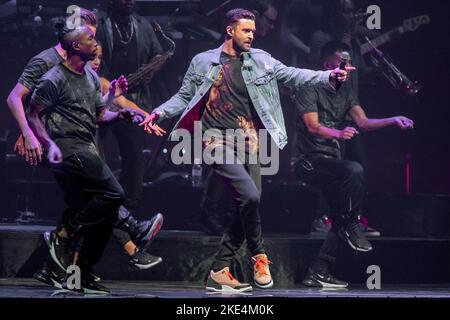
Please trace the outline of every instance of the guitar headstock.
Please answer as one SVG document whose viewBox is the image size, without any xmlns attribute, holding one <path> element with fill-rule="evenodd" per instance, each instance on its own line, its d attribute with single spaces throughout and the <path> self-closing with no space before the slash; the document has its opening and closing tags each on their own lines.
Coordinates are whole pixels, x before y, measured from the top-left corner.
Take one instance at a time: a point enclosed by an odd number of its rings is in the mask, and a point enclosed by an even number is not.
<svg viewBox="0 0 450 320">
<path fill-rule="evenodd" d="M 403 28 L 407 31 L 414 31 L 422 25 L 424 24 L 428 24 L 430 21 L 430 17 L 427 15 L 420 15 L 422 16 L 418 16 L 404 20 L 403 23 Z"/>
</svg>

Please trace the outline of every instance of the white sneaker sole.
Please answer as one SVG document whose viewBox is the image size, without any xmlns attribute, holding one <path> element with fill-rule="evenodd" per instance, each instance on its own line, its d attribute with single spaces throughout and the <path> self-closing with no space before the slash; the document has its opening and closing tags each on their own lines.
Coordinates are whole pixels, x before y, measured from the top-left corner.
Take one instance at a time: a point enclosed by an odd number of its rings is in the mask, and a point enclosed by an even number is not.
<svg viewBox="0 0 450 320">
<path fill-rule="evenodd" d="M 83 293 L 85 294 L 96 295 L 110 295 L 111 293 L 109 292 L 94 290 L 83 288 L 81 289 L 83 289 Z"/>
<path fill-rule="evenodd" d="M 158 259 L 152 263 L 150 264 L 142 265 L 144 264 L 131 264 L 140 270 L 143 270 L 148 269 L 162 262 L 162 258 L 160 258 Z"/>
<path fill-rule="evenodd" d="M 259 283 L 255 281 L 255 285 L 260 288 L 265 289 L 272 288 L 274 283 L 272 279 L 271 282 L 265 285 Z"/>
<path fill-rule="evenodd" d="M 315 280 L 321 284 L 323 288 L 346 288 L 348 287 L 348 283 L 347 285 L 331 284 L 323 282 L 319 280 Z"/>
<path fill-rule="evenodd" d="M 227 285 L 223 285 L 222 284 L 221 289 L 219 289 L 212 287 L 206 287 L 206 290 L 217 292 L 232 293 L 238 293 L 252 291 L 253 289 L 251 286 L 242 288 L 240 289 L 235 289 Z"/>
</svg>

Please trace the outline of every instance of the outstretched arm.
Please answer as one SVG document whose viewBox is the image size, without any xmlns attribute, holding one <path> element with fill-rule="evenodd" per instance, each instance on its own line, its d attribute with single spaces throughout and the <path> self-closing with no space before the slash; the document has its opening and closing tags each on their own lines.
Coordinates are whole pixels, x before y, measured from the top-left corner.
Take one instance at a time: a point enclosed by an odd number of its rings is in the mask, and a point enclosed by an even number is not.
<svg viewBox="0 0 450 320">
<path fill-rule="evenodd" d="M 108 123 L 119 119 L 123 119 L 136 124 L 141 123 L 145 118 L 145 113 L 133 109 L 127 108 L 123 108 L 116 112 L 107 110 L 106 108 L 102 108 L 98 110 L 96 122 L 100 124 Z"/>
<path fill-rule="evenodd" d="M 335 86 L 337 81 L 342 82 L 347 81 L 350 75 L 350 72 L 356 70 L 356 68 L 351 66 L 346 66 L 344 71 L 338 68 L 333 70 L 323 71 L 315 71 L 306 69 L 302 69 L 293 67 L 289 67 L 277 60 L 274 59 L 274 70 L 277 81 L 285 85 L 299 87 L 303 86 L 310 87 L 322 87 Z"/>
<path fill-rule="evenodd" d="M 159 119 L 171 118 L 179 114 L 184 111 L 195 94 L 195 84 L 194 80 L 195 68 L 195 57 L 194 57 L 185 75 L 183 80 L 182 85 L 178 92 L 174 95 L 167 101 L 155 109 L 151 112 L 157 114 Z"/>
<path fill-rule="evenodd" d="M 355 123 L 356 123 L 361 130 L 367 131 L 371 131 L 380 129 L 389 126 L 394 125 L 398 126 L 402 130 L 412 129 L 414 126 L 414 122 L 410 119 L 403 116 L 399 116 L 387 118 L 377 119 L 372 119 L 367 117 L 363 108 L 359 105 L 353 107 L 350 111 L 350 115 Z"/>
<path fill-rule="evenodd" d="M 149 133 L 153 132 L 158 135 L 162 135 L 159 126 L 155 123 L 159 120 L 167 118 L 171 118 L 181 113 L 188 105 L 191 100 L 195 94 L 194 72 L 195 60 L 195 56 L 187 71 L 183 80 L 182 85 L 179 91 L 174 95 L 166 102 L 157 108 L 152 111 L 151 115 L 144 120 L 140 125 L 144 125 L 144 129 Z"/>
<path fill-rule="evenodd" d="M 111 104 L 115 105 L 123 109 L 129 109 L 134 110 L 137 114 L 144 115 L 143 121 L 141 121 L 140 126 L 144 125 L 148 122 L 151 121 L 150 116 L 147 112 L 134 103 L 133 101 L 129 100 L 123 96 L 123 85 L 120 83 L 124 80 L 126 81 L 125 77 L 121 80 L 122 76 L 118 79 L 111 82 L 105 78 L 100 77 L 101 87 L 104 88 L 101 92 L 107 92 L 107 94 L 103 96 L 107 106 Z M 154 126 L 156 135 L 161 136 L 167 132 L 156 124 Z M 144 128 L 147 132 L 151 133 L 146 125 Z M 105 115 L 106 119 L 115 115 Z M 101 122 L 107 122 L 106 120 Z"/>
</svg>

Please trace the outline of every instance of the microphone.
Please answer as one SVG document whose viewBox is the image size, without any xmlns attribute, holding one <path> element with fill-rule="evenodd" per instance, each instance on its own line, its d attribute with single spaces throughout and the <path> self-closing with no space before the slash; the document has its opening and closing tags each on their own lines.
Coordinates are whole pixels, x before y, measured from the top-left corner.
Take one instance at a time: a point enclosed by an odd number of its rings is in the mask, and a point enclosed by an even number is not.
<svg viewBox="0 0 450 320">
<path fill-rule="evenodd" d="M 350 62 L 351 58 L 350 54 L 346 51 L 342 51 L 340 55 L 341 62 L 340 63 L 339 67 L 341 70 L 345 70 L 346 65 Z"/>
<path fill-rule="evenodd" d="M 345 68 L 350 61 L 351 61 L 351 57 L 348 51 L 343 51 L 340 53 L 340 57 L 341 61 L 339 65 L 339 69 L 341 70 L 345 70 Z M 341 87 L 341 83 L 342 82 L 338 81 L 336 83 L 336 91 Z"/>
</svg>

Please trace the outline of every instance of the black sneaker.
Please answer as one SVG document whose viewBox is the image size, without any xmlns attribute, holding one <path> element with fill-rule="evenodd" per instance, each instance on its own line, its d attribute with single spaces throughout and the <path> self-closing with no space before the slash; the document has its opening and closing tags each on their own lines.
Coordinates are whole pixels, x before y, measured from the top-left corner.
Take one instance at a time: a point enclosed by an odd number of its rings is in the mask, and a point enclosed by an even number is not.
<svg viewBox="0 0 450 320">
<path fill-rule="evenodd" d="M 33 274 L 33 278 L 50 286 L 52 286 L 61 289 L 65 278 L 65 274 L 57 265 L 55 269 L 50 268 L 46 265 L 40 269 Z"/>
<path fill-rule="evenodd" d="M 141 250 L 137 249 L 134 255 L 131 257 L 130 262 L 132 265 L 141 270 L 147 269 L 152 267 L 162 262 L 162 258 L 161 257 L 153 256 L 144 251 L 139 251 Z"/>
<path fill-rule="evenodd" d="M 340 229 L 338 233 L 341 238 L 349 244 L 352 249 L 363 252 L 367 252 L 372 250 L 372 246 L 370 242 L 366 238 L 362 232 L 360 227 L 358 221 L 353 221 L 348 224 Z"/>
<path fill-rule="evenodd" d="M 60 284 L 64 281 L 65 275 L 65 273 L 60 270 L 61 269 L 57 270 L 52 269 L 52 271 L 57 273 L 58 275 L 59 282 Z M 46 243 L 50 250 L 50 236 L 51 232 L 47 231 L 43 233 L 43 235 L 45 243 Z M 93 279 L 96 283 L 97 282 L 101 281 L 101 278 L 97 275 L 91 272 L 90 275 Z M 37 274 L 39 272 L 38 270 Z"/>
<path fill-rule="evenodd" d="M 329 273 L 323 274 L 323 275 L 315 272 L 310 268 L 305 278 L 302 282 L 303 285 L 308 287 L 325 288 L 346 288 L 348 287 L 348 283 L 337 279 Z"/>
<path fill-rule="evenodd" d="M 56 231 L 52 231 L 50 234 L 49 244 L 49 248 L 50 254 L 55 263 L 63 270 L 65 271 L 70 264 L 71 256 L 71 241 L 68 239 L 63 239 L 57 235 Z"/>
<path fill-rule="evenodd" d="M 151 220 L 142 221 L 137 223 L 136 227 L 133 231 L 131 227 L 130 229 L 132 236 L 133 241 L 138 245 L 140 251 L 143 252 L 147 250 L 158 232 L 161 228 L 163 223 L 163 216 L 161 213 L 157 213 Z"/>
<path fill-rule="evenodd" d="M 93 272 L 84 272 L 85 276 L 83 277 L 82 275 L 81 283 L 82 289 L 85 294 L 110 294 L 110 290 L 106 287 L 99 283 L 99 281 L 95 278 L 97 277 L 91 273 Z"/>
<path fill-rule="evenodd" d="M 67 282 L 70 276 L 71 275 L 67 274 L 64 282 L 63 283 L 63 289 L 65 289 L 76 293 L 91 294 L 110 294 L 110 290 L 96 281 L 96 276 L 92 274 L 92 270 L 90 266 L 82 258 L 78 258 L 77 265 L 80 270 L 81 279 L 80 288 L 69 288 Z"/>
<path fill-rule="evenodd" d="M 84 280 L 82 279 L 81 283 L 82 289 L 85 294 L 100 294 L 107 295 L 111 293 L 111 292 L 108 288 L 97 282 L 92 280 Z"/>
<path fill-rule="evenodd" d="M 100 284 L 99 282 L 95 281 L 93 277 L 89 276 L 84 278 L 82 276 L 81 283 L 81 288 L 76 289 L 78 288 L 69 289 L 67 283 L 67 279 L 63 282 L 62 287 L 63 289 L 78 293 L 91 294 L 101 294 L 105 295 L 110 294 L 110 290 L 106 287 Z"/>
</svg>

